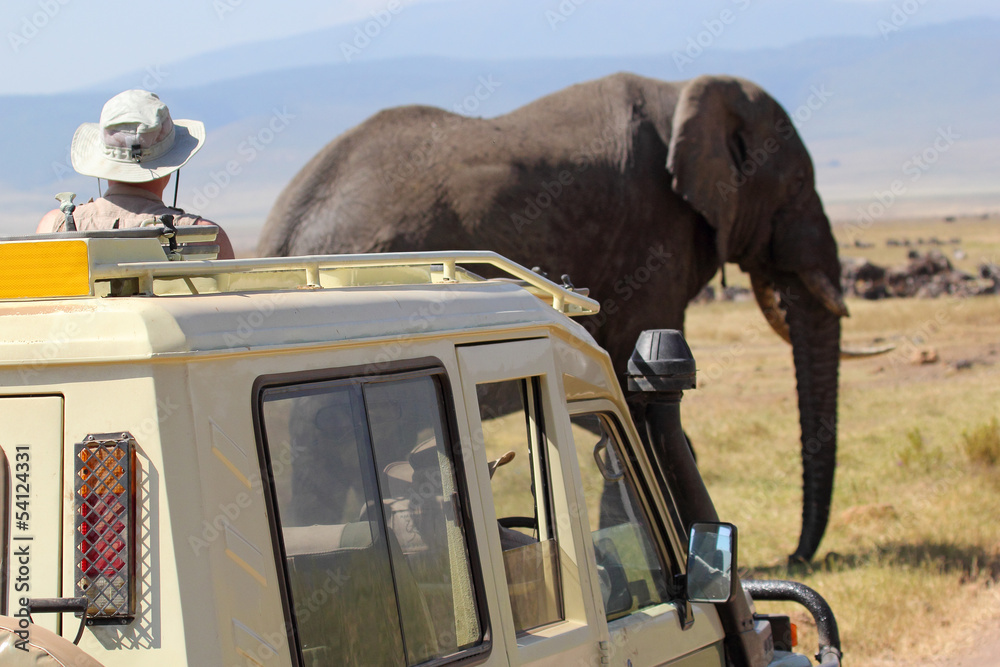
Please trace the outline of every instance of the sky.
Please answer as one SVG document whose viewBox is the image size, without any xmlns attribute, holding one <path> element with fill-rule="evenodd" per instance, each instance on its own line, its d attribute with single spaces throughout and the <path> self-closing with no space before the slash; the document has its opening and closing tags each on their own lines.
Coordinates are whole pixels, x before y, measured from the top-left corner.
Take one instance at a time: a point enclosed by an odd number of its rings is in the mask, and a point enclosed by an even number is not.
<svg viewBox="0 0 1000 667">
<path fill-rule="evenodd" d="M 826 204 L 843 205 L 835 214 L 852 217 L 857 201 L 867 202 L 876 187 L 885 189 L 906 159 L 922 150 L 940 127 L 958 123 L 964 140 L 906 195 L 919 208 L 918 196 L 989 191 L 982 205 L 996 208 L 1000 139 L 988 114 L 999 86 L 977 91 L 997 51 L 989 44 L 947 53 L 935 40 L 901 38 L 901 31 L 976 17 L 1000 18 L 998 0 L 356 0 L 351 2 L 323 0 L 173 0 L 169 3 L 129 0 L 4 0 L 0 7 L 0 114 L 7 129 L 0 144 L 0 233 L 15 233 L 52 206 L 52 194 L 70 188 L 84 196 L 96 195 L 94 180 L 76 176 L 69 168 L 69 140 L 80 121 L 96 121 L 102 101 L 123 89 L 140 87 L 161 93 L 178 115 L 204 120 L 211 139 L 182 179 L 179 204 L 209 216 L 224 216 L 229 232 L 242 232 L 250 245 L 280 189 L 325 141 L 383 107 L 417 102 L 448 107 L 479 85 L 478 76 L 508 72 L 502 88 L 478 109 L 464 108 L 461 113 L 490 116 L 504 112 L 559 87 L 648 61 L 648 76 L 678 80 L 692 75 L 676 59 L 685 53 L 708 71 L 731 73 L 742 64 L 757 63 L 752 73 L 741 74 L 762 82 L 793 111 L 807 99 L 809 83 L 828 84 L 838 95 L 819 119 L 799 126 L 819 167 L 817 181 Z M 199 205 L 198 193 L 214 184 L 247 137 L 271 121 L 272 110 L 286 107 L 299 119 L 270 146 L 263 159 L 240 165 L 241 173 L 210 205 Z M 850 69 L 850 82 L 836 79 L 844 44 L 865 48 L 906 46 L 914 52 L 882 79 L 877 59 L 869 70 Z M 900 109 L 890 101 L 913 98 L 921 109 L 873 136 L 859 131 L 851 105 L 859 99 L 887 101 L 868 109 L 880 123 Z M 933 94 L 919 95 L 925 80 L 947 83 L 952 94 L 937 104 Z M 379 35 L 353 53 L 343 51 L 363 25 Z M 313 85 L 318 70 L 335 85 L 328 90 Z M 964 34 L 980 22 L 948 27 Z M 805 41 L 844 36 L 868 38 L 832 41 Z M 965 106 L 943 104 L 952 98 L 968 101 Z M 789 62 L 791 53 L 806 54 L 800 62 Z M 445 55 L 449 61 L 416 58 Z M 381 29 L 375 24 L 397 15 Z"/>
<path fill-rule="evenodd" d="M 97 11 L 94 4 L 83 0 L 4 0 L 0 14 L 0 32 L 5 36 L 0 51 L 0 94 L 24 94 L 60 92 L 84 87 L 156 63 L 166 63 L 235 45 L 292 36 L 326 27 L 358 21 L 385 8 L 389 0 L 360 0 L 342 1 L 314 0 L 264 3 L 257 0 L 172 0 L 168 3 L 130 0 L 101 0 Z M 425 4 L 436 0 L 407 0 L 407 4 Z"/>
<path fill-rule="evenodd" d="M 199 54 L 234 46 L 298 35 L 341 24 L 367 20 L 392 8 L 437 3 L 484 3 L 488 0 L 354 0 L 349 2 L 322 0 L 289 0 L 280 4 L 249 0 L 173 0 L 169 3 L 128 0 L 103 0 L 98 4 L 79 0 L 4 0 L 0 14 L 0 94 L 24 95 L 54 93 L 88 88 L 128 72 L 158 67 Z M 726 10 L 738 13 L 752 8 L 771 9 L 794 6 L 795 11 L 784 12 L 787 24 L 782 24 L 782 12 L 768 14 L 766 29 L 748 22 L 746 28 L 726 36 L 728 48 L 776 47 L 829 32 L 878 34 L 878 17 L 891 18 L 894 11 L 906 16 L 907 27 L 974 16 L 1000 17 L 1000 2 L 987 0 L 836 0 L 843 4 L 866 5 L 872 12 L 859 25 L 841 25 L 833 21 L 803 21 L 803 9 L 811 0 L 657 0 L 676 9 L 678 20 L 674 34 L 665 29 L 663 53 L 677 47 L 684 37 Z M 599 5 L 618 7 L 621 0 L 533 0 L 529 3 L 505 0 L 519 7 L 535 30 L 549 20 L 553 32 L 552 15 L 583 14 Z M 606 55 L 607 46 L 600 34 L 582 34 L 569 55 Z M 418 48 L 429 54 L 446 47 L 440 35 L 430 35 Z M 477 57 L 475 39 L 454 48 L 467 50 L 459 56 Z M 639 23 L 633 26 L 638 36 L 660 28 Z M 635 41 L 648 51 L 649 39 Z M 643 0 L 619 6 L 641 6 Z M 514 43 L 520 35 L 510 34 Z"/>
</svg>

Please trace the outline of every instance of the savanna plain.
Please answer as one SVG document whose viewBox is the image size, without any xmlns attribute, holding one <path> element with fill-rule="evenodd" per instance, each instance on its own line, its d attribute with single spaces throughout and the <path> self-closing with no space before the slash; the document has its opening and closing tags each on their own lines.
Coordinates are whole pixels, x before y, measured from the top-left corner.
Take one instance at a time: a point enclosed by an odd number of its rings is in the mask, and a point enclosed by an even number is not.
<svg viewBox="0 0 1000 667">
<path fill-rule="evenodd" d="M 896 345 L 893 351 L 876 357 L 841 361 L 838 428 L 838 464 L 829 527 L 812 566 L 788 568 L 785 558 L 795 547 L 801 520 L 801 462 L 795 381 L 790 348 L 771 332 L 753 301 L 705 303 L 688 308 L 686 334 L 699 367 L 698 389 L 685 393 L 681 416 L 697 453 L 699 465 L 721 517 L 740 526 L 740 566 L 745 577 L 798 579 L 823 594 L 836 612 L 847 665 L 1000 665 L 1000 369 L 1000 295 L 961 298 L 848 300 L 851 316 L 843 321 L 842 345 Z M 1000 263 L 1000 215 L 987 216 L 874 221 L 872 225 L 833 224 L 842 257 L 864 257 L 881 266 L 905 265 L 909 250 L 931 250 L 917 239 L 946 239 L 940 248 L 957 268 L 975 274 L 982 262 Z M 762 603 L 760 611 L 790 612 L 799 629 L 799 650 L 814 654 L 817 640 L 811 616 L 796 604 Z M 910 248 L 887 243 L 891 239 L 911 239 Z M 735 269 L 727 276 L 740 280 Z"/>
</svg>

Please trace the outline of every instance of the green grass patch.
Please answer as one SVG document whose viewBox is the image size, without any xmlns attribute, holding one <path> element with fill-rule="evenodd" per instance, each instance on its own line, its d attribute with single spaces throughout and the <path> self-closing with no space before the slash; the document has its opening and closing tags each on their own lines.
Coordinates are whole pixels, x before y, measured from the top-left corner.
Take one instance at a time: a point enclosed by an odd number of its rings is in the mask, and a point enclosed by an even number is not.
<svg viewBox="0 0 1000 667">
<path fill-rule="evenodd" d="M 1000 297 L 980 297 L 969 299 L 848 301 L 853 316 L 843 322 L 843 339 L 850 343 L 895 342 L 901 349 L 879 357 L 840 364 L 837 472 L 829 525 L 816 558 L 809 568 L 789 570 L 785 561 L 797 543 L 801 522 L 802 485 L 797 400 L 790 348 L 770 333 L 754 303 L 718 303 L 688 308 L 686 334 L 699 368 L 698 389 L 685 393 L 682 408 L 684 425 L 693 442 L 701 471 L 722 519 L 735 522 L 740 528 L 740 566 L 760 577 L 797 579 L 819 591 L 830 603 L 837 616 L 848 665 L 882 664 L 902 659 L 915 663 L 941 655 L 941 651 L 987 618 L 995 618 L 1000 587 L 1000 466 L 986 463 L 1000 448 L 1000 429 L 994 427 L 1000 395 Z M 812 619 L 796 605 L 759 604 L 761 610 L 791 614 L 799 626 L 802 652 L 816 650 Z M 902 342 L 918 335 L 939 353 L 939 362 L 914 365 Z M 971 360 L 958 371 L 955 361 Z"/>
<path fill-rule="evenodd" d="M 971 431 L 963 431 L 962 436 L 964 443 L 964 449 L 971 462 L 975 464 L 983 464 L 994 467 L 1000 460 L 1000 423 L 995 416 L 987 423 L 979 426 Z"/>
<path fill-rule="evenodd" d="M 919 428 L 915 427 L 906 432 L 907 443 L 900 452 L 900 460 L 903 465 L 909 467 L 920 467 L 926 470 L 930 470 L 941 466 L 944 462 L 944 455 L 940 448 L 931 447 L 926 444 Z"/>
</svg>

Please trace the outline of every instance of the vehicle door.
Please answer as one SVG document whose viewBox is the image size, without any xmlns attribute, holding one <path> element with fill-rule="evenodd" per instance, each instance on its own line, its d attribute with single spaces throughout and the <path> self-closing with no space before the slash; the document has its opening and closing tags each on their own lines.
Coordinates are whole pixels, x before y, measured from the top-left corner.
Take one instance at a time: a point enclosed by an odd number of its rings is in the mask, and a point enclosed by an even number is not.
<svg viewBox="0 0 1000 667">
<path fill-rule="evenodd" d="M 602 596 L 602 622 L 606 622 L 609 638 L 610 664 L 649 667 L 666 664 L 689 667 L 725 664 L 723 644 L 724 632 L 712 605 L 692 605 L 694 622 L 684 629 L 686 607 L 673 583 L 675 574 L 679 573 L 680 550 L 675 547 L 682 538 L 670 518 L 652 508 L 663 505 L 665 501 L 655 498 L 656 488 L 645 481 L 651 479 L 638 442 L 626 448 L 624 420 L 611 402 L 600 399 L 570 404 L 573 437 L 579 464 L 590 534 Z"/>
<path fill-rule="evenodd" d="M 550 339 L 542 338 L 492 344 L 477 344 L 457 348 L 461 380 L 486 522 L 489 552 L 499 596 L 503 639 L 512 665 L 552 665 L 601 664 L 603 639 L 594 586 L 590 573 L 593 558 L 579 518 L 578 478 L 560 376 L 555 370 Z"/>
</svg>

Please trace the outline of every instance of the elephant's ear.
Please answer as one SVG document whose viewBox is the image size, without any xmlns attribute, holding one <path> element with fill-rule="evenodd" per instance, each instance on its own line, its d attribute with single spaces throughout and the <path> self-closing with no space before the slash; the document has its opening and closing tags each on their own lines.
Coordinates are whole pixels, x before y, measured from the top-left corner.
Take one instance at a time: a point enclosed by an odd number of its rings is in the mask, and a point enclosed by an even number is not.
<svg viewBox="0 0 1000 667">
<path fill-rule="evenodd" d="M 666 168 L 673 176 L 672 187 L 716 229 L 718 253 L 721 261 L 737 261 L 751 239 L 754 230 L 741 227 L 752 223 L 744 208 L 751 193 L 742 191 L 745 184 L 739 169 L 747 160 L 749 146 L 754 143 L 769 106 L 776 104 L 765 92 L 748 82 L 733 78 L 704 76 L 692 80 L 682 89 L 674 114 Z"/>
</svg>

